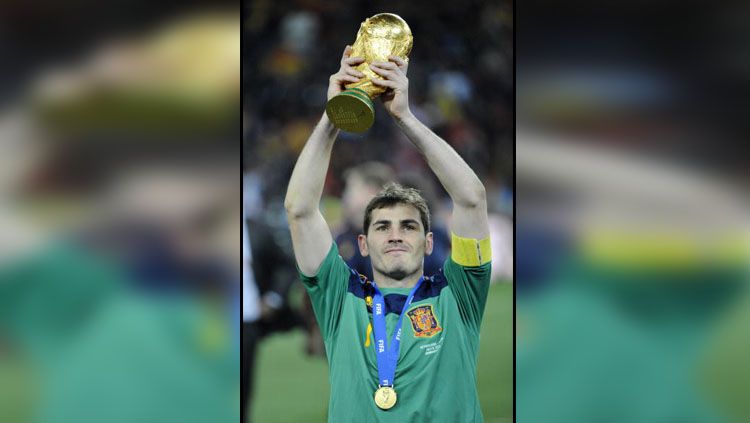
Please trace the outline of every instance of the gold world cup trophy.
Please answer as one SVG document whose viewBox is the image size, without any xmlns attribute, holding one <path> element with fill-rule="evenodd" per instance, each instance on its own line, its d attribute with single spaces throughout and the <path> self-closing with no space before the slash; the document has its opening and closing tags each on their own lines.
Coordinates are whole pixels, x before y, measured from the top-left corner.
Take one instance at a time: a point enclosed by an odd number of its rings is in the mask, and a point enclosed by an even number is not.
<svg viewBox="0 0 750 423">
<path fill-rule="evenodd" d="M 400 16 L 389 13 L 379 13 L 362 22 L 352 49 L 351 57 L 361 57 L 366 60 L 355 68 L 366 75 L 358 82 L 345 85 L 345 90 L 328 101 L 326 108 L 326 112 L 330 120 L 336 127 L 349 132 L 363 132 L 370 128 L 374 120 L 374 110 L 373 99 L 384 92 L 385 88 L 373 84 L 371 79 L 381 77 L 369 68 L 369 63 L 378 61 L 387 62 L 390 55 L 397 56 L 408 62 L 408 55 L 412 49 L 413 37 L 409 26 Z"/>
</svg>

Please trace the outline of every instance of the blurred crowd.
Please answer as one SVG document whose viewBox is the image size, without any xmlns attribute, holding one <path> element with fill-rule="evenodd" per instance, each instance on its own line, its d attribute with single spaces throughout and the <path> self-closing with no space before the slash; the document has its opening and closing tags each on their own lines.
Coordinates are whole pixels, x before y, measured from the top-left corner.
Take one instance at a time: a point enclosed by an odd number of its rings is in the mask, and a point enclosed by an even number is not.
<svg viewBox="0 0 750 423">
<path fill-rule="evenodd" d="M 430 2 L 429 14 L 420 5 L 404 3 L 387 9 L 365 2 L 279 1 L 256 1 L 245 5 L 243 54 L 244 94 L 244 170 L 261 181 L 261 199 L 266 210 L 278 207 L 297 156 L 312 129 L 324 111 L 328 77 L 337 70 L 344 46 L 353 43 L 360 24 L 365 18 L 384 11 L 397 13 L 407 21 L 414 35 L 409 70 L 411 108 L 417 116 L 453 146 L 478 174 L 488 189 L 491 211 L 508 217 L 512 214 L 513 156 L 513 45 L 512 8 L 510 2 L 479 2 L 461 3 L 445 1 Z M 340 197 L 344 187 L 344 170 L 368 160 L 383 161 L 394 167 L 396 173 L 431 174 L 425 163 L 392 123 L 384 110 L 377 106 L 375 125 L 363 135 L 342 133 L 333 155 L 325 195 Z M 437 200 L 440 206 L 446 196 L 440 189 Z"/>
</svg>

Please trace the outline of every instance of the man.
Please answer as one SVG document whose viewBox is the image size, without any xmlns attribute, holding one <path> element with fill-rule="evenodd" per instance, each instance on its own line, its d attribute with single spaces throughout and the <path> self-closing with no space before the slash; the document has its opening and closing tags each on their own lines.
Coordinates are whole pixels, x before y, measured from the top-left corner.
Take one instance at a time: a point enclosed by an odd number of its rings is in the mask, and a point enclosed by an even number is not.
<svg viewBox="0 0 750 423">
<path fill-rule="evenodd" d="M 393 180 L 395 172 L 391 167 L 381 162 L 372 161 L 360 164 L 347 170 L 344 174 L 345 183 L 341 199 L 344 222 L 343 230 L 335 235 L 335 241 L 339 249 L 339 253 L 350 267 L 370 280 L 373 278 L 369 257 L 363 257 L 358 248 L 358 235 L 362 233 L 362 217 L 370 200 L 377 195 L 386 183 Z M 426 274 L 430 275 L 436 273 L 442 266 L 450 250 L 450 238 L 445 228 L 441 225 L 432 223 L 431 230 L 433 237 L 433 253 L 425 257 L 424 269 Z M 433 193 L 430 180 L 415 174 L 407 173 L 398 176 L 401 182 L 418 189 L 427 202 L 428 206 L 436 204 Z"/>
<path fill-rule="evenodd" d="M 490 281 L 490 248 L 485 189 L 477 176 L 450 146 L 415 118 L 408 106 L 407 62 L 392 56 L 389 62 L 373 62 L 368 66 L 383 79 L 373 79 L 373 83 L 388 89 L 381 97 L 384 107 L 423 156 L 453 201 L 452 233 L 452 253 L 441 272 L 430 276 L 423 275 L 424 256 L 432 253 L 433 245 L 429 211 L 423 198 L 414 190 L 391 184 L 372 200 L 365 211 L 363 234 L 359 235 L 358 246 L 362 255 L 371 257 L 374 281 L 366 280 L 348 267 L 340 256 L 319 206 L 333 144 L 338 132 L 324 114 L 305 145 L 292 174 L 285 202 L 297 264 L 303 281 L 310 295 L 326 346 L 330 371 L 331 391 L 328 421 L 449 422 L 478 422 L 483 421 L 476 391 L 476 366 L 480 325 Z M 365 75 L 353 68 L 365 59 L 351 57 L 351 47 L 346 46 L 339 71 L 330 78 L 328 99 L 341 92 L 344 84 L 357 81 Z"/>
</svg>

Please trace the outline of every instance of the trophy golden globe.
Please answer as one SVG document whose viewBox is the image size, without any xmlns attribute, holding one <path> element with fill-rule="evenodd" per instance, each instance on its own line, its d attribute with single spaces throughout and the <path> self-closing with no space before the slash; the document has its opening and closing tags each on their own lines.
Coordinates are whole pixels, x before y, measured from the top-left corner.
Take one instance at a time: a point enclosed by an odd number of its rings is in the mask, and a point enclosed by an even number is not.
<svg viewBox="0 0 750 423">
<path fill-rule="evenodd" d="M 326 112 L 330 120 L 336 127 L 349 132 L 364 132 L 374 123 L 374 110 L 373 99 L 384 92 L 385 88 L 372 84 L 372 78 L 382 78 L 369 68 L 369 63 L 378 61 L 387 62 L 389 56 L 394 55 L 408 61 L 408 55 L 411 50 L 413 42 L 413 37 L 409 26 L 400 16 L 389 13 L 381 13 L 368 18 L 362 22 L 352 49 L 351 57 L 361 57 L 366 60 L 355 68 L 366 75 L 358 82 L 345 85 L 345 90 L 328 101 L 326 108 Z"/>
</svg>

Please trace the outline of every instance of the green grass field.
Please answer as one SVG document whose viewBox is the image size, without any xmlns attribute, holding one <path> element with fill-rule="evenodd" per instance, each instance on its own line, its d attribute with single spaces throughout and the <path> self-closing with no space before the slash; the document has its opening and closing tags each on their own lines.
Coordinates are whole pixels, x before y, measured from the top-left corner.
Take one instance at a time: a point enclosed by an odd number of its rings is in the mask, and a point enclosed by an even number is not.
<svg viewBox="0 0 750 423">
<path fill-rule="evenodd" d="M 307 358 L 303 353 L 304 338 L 302 332 L 297 331 L 287 334 L 277 335 L 263 341 L 260 346 L 256 365 L 255 398 L 252 415 L 254 423 L 325 422 L 329 393 L 327 365 L 324 359 Z M 478 388 L 485 421 L 489 423 L 511 422 L 513 401 L 513 343 L 512 328 L 513 298 L 512 283 L 497 283 L 491 287 L 482 327 L 478 371 Z M 309 388 L 318 381 L 315 389 Z"/>
</svg>

